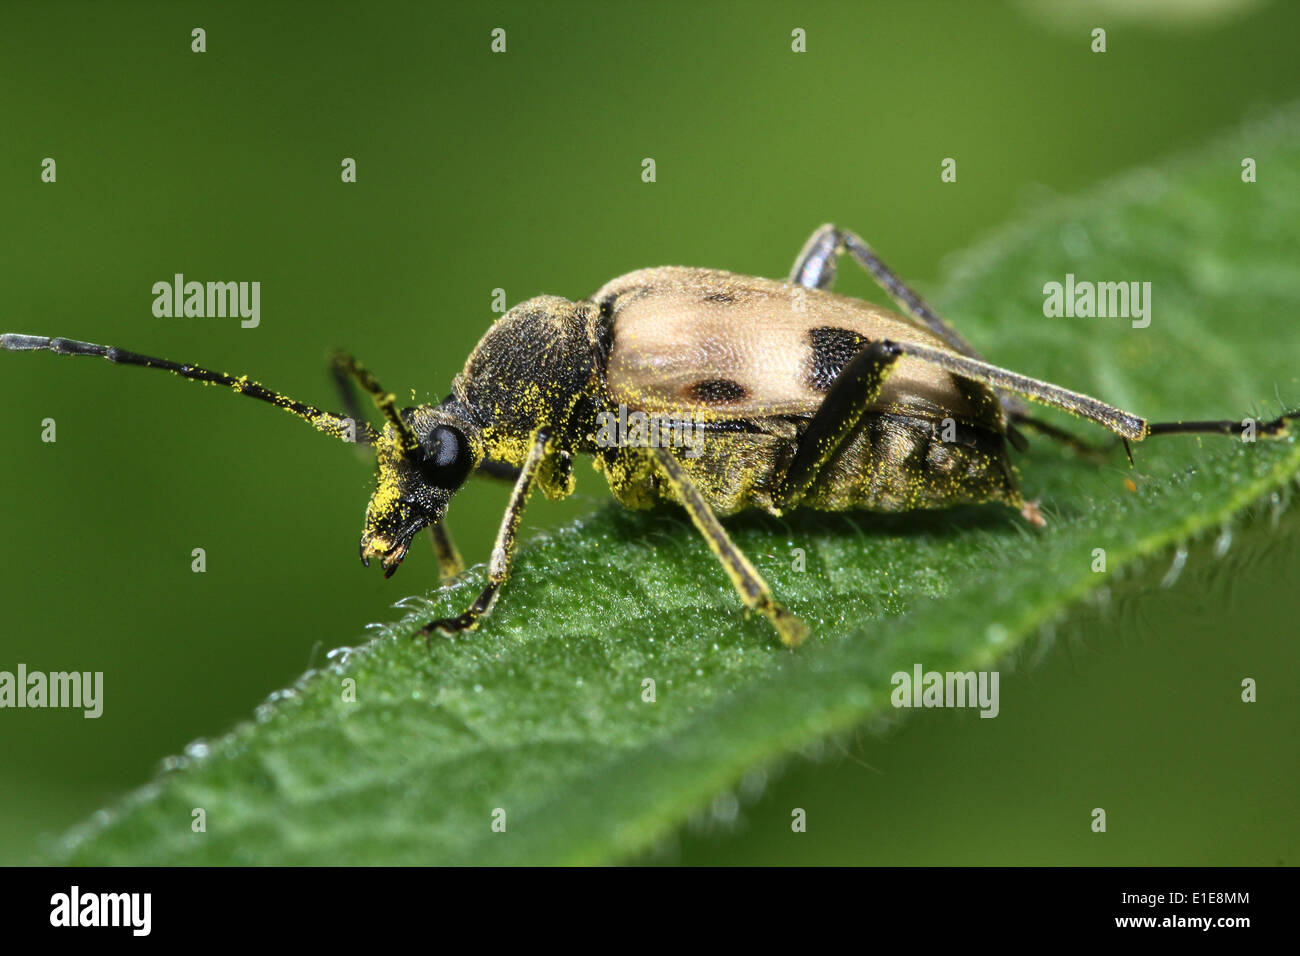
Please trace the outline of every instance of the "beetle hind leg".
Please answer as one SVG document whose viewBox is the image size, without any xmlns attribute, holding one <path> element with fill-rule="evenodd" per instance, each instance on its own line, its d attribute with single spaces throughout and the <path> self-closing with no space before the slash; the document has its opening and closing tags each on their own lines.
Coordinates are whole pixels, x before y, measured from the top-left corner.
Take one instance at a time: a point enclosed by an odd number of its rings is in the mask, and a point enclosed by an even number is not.
<svg viewBox="0 0 1300 956">
<path fill-rule="evenodd" d="M 1047 421 L 1025 413 L 1010 415 L 1011 421 L 1030 429 L 1068 448 L 1081 457 L 1092 460 L 1104 460 L 1123 439 L 1116 438 L 1106 443 L 1091 443 L 1064 429 L 1058 427 Z M 1027 446 L 1017 446 L 1017 450 L 1023 452 Z"/>
<path fill-rule="evenodd" d="M 829 290 L 834 282 L 837 260 L 846 251 L 891 298 L 904 313 L 923 324 L 961 354 L 974 359 L 981 359 L 980 354 L 950 323 L 939 314 L 875 253 L 873 248 L 857 234 L 826 223 L 812 235 L 797 257 L 789 281 L 810 288 Z M 1013 415 L 1026 412 L 1024 403 L 1015 396 L 999 391 L 1003 406 Z M 1014 445 L 1020 446 L 1025 440 L 1011 427 L 1007 434 Z"/>
<path fill-rule="evenodd" d="M 1235 436 L 1258 435 L 1273 439 L 1288 434 L 1290 422 L 1300 420 L 1300 410 L 1290 410 L 1271 420 L 1262 422 L 1254 419 L 1152 422 L 1087 395 L 945 350 L 908 342 L 890 342 L 880 339 L 873 346 L 888 346 L 903 355 L 926 361 L 956 376 L 1022 395 L 1029 399 L 1070 413 L 1106 428 L 1128 443 L 1159 435 L 1178 434 L 1217 434 Z M 1028 418 L 1013 414 L 1013 419 L 1028 423 Z"/>
<path fill-rule="evenodd" d="M 1242 436 L 1252 429 L 1255 434 L 1273 438 L 1284 437 L 1289 431 L 1289 423 L 1300 419 L 1300 409 L 1286 412 L 1271 421 L 1263 422 L 1252 419 L 1245 419 L 1241 421 L 1229 420 L 1154 422 L 1148 425 L 1148 436 L 1163 434 L 1220 434 L 1232 436 Z"/>
<path fill-rule="evenodd" d="M 812 235 L 797 257 L 789 281 L 808 288 L 829 290 L 834 282 L 837 260 L 846 251 L 857 262 L 906 314 L 918 320 L 964 355 L 977 359 L 980 355 L 960 334 L 886 264 L 859 235 L 831 224 L 824 224 Z"/>
<path fill-rule="evenodd" d="M 782 509 L 796 504 L 814 486 L 826 467 L 849 439 L 861 421 L 866 410 L 877 397 L 902 352 L 898 346 L 888 341 L 876 341 L 865 346 L 842 370 L 801 436 L 793 458 L 772 498 Z"/>
</svg>

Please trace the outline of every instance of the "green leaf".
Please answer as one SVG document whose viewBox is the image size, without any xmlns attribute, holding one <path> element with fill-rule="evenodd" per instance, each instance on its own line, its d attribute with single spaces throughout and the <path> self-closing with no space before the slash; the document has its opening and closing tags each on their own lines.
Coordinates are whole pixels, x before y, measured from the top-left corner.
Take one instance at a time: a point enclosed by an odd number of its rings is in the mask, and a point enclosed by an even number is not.
<svg viewBox="0 0 1300 956">
<path fill-rule="evenodd" d="M 1027 498 L 1040 498 L 1050 525 L 1040 532 L 998 508 L 897 516 L 795 514 L 784 521 L 748 516 L 729 522 L 736 539 L 781 597 L 814 627 L 814 637 L 795 654 L 782 649 L 762 618 L 744 618 L 731 587 L 688 522 L 672 508 L 646 515 L 606 509 L 522 549 L 517 572 L 485 628 L 471 636 L 435 642 L 431 652 L 407 638 L 419 621 L 461 610 L 482 583 L 481 569 L 413 608 L 407 616 L 259 708 L 255 719 L 212 744 L 196 744 L 157 780 L 63 841 L 59 859 L 96 864 L 253 863 L 605 863 L 628 859 L 761 767 L 829 733 L 890 714 L 890 675 L 919 663 L 929 670 L 980 670 L 1003 660 L 1083 601 L 1104 592 L 1133 563 L 1157 558 L 1178 572 L 1177 548 L 1283 508 L 1300 465 L 1298 444 L 1177 436 L 1135 445 L 1132 471 L 1121 452 L 1103 464 L 1084 461 L 1040 438 L 1018 461 Z M 1099 396 L 1152 419 L 1271 416 L 1300 402 L 1293 328 L 1300 311 L 1300 113 L 1293 109 L 1159 169 L 1140 170 L 1077 200 L 1035 200 L 1033 211 L 962 257 L 930 297 L 992 361 Z M 1070 273 L 1082 280 L 1151 282 L 1151 327 L 1137 330 L 1125 319 L 1043 317 L 1043 284 Z M 1241 158 L 1257 160 L 1259 183 L 1242 183 Z M 191 832 L 192 809 L 206 812 L 206 833 Z M 1080 422 L 1053 418 L 1092 438 L 1106 437 Z M 1097 548 L 1106 551 L 1106 573 L 1092 570 Z M 506 833 L 491 828 L 498 807 L 506 812 Z M 356 702 L 344 701 L 343 681 L 355 681 Z M 796 547 L 806 555 L 806 571 L 792 569 Z M 646 680 L 655 681 L 656 702 L 642 700 Z M 865 289 L 844 265 L 840 282 Z"/>
</svg>

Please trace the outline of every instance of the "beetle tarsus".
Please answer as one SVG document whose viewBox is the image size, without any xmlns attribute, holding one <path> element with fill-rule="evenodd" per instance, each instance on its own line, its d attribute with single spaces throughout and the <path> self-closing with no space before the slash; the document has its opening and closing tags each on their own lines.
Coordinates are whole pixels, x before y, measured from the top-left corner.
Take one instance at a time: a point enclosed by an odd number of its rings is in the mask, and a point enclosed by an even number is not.
<svg viewBox="0 0 1300 956">
<path fill-rule="evenodd" d="M 810 628 L 805 622 L 790 612 L 782 605 L 776 602 L 771 602 L 762 610 L 777 631 L 783 645 L 794 649 L 801 645 L 810 633 Z"/>
<path fill-rule="evenodd" d="M 429 622 L 413 634 L 413 638 L 424 637 L 427 649 L 432 650 L 432 640 L 434 633 L 449 637 L 455 636 L 465 631 L 476 630 L 481 615 L 472 608 L 453 618 L 442 618 Z"/>
</svg>

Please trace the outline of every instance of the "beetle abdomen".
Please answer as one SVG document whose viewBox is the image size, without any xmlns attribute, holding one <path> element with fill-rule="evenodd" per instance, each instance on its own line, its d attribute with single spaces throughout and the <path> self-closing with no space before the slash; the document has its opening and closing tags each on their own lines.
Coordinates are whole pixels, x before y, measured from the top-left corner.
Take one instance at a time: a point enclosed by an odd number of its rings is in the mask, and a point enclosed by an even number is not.
<svg viewBox="0 0 1300 956">
<path fill-rule="evenodd" d="M 1020 498 L 1003 435 L 984 427 L 953 423 L 952 440 L 944 441 L 943 425 L 905 415 L 868 415 L 852 439 L 829 464 L 823 476 L 797 505 L 822 510 L 860 509 L 886 512 L 938 508 L 995 501 L 1018 507 Z"/>
<path fill-rule="evenodd" d="M 983 427 L 955 424 L 951 440 L 944 441 L 943 426 L 924 419 L 892 414 L 869 414 L 843 449 L 831 460 L 821 479 L 798 502 L 782 502 L 776 497 L 797 443 L 798 423 L 790 419 L 770 419 L 741 430 L 703 431 L 691 447 L 674 445 L 673 453 L 716 514 L 725 515 L 753 509 L 777 513 L 792 507 L 831 511 L 860 510 L 891 512 L 993 502 L 1019 507 L 1021 501 L 1003 435 Z M 627 507 L 649 507 L 660 497 L 671 500 L 671 492 L 661 484 L 644 457 L 628 449 L 607 449 L 597 453 L 597 468 L 605 474 L 617 498 Z"/>
</svg>

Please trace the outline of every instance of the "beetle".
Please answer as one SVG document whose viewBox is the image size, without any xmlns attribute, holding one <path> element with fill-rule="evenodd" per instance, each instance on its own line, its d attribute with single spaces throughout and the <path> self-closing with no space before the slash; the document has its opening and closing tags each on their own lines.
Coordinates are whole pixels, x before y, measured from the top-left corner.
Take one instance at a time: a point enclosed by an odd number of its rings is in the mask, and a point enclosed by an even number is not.
<svg viewBox="0 0 1300 956">
<path fill-rule="evenodd" d="M 526 300 L 497 319 L 478 343 L 442 403 L 404 408 L 351 355 L 336 354 L 332 367 L 346 414 L 327 412 L 239 377 L 106 346 L 21 333 L 0 335 L 0 349 L 103 357 L 114 363 L 162 369 L 275 405 L 334 437 L 372 445 L 377 460 L 377 484 L 366 511 L 359 552 L 364 565 L 376 558 L 391 577 L 418 532 L 428 526 L 444 579 L 464 570 L 444 521 L 449 501 L 473 474 L 513 480 L 513 489 L 490 556 L 487 585 L 463 614 L 427 622 L 416 635 L 473 630 L 490 612 L 511 570 L 517 531 L 525 504 L 535 487 L 554 499 L 574 492 L 574 458 L 588 454 L 622 506 L 647 509 L 663 498 L 680 503 L 717 558 L 746 607 L 766 616 L 785 645 L 796 646 L 808 635 L 807 626 L 784 607 L 720 523 L 719 517 L 754 508 L 778 515 L 795 508 L 894 512 L 988 503 L 1016 509 L 1030 524 L 1045 524 L 1035 504 L 1022 498 L 1008 449 L 1025 450 L 1024 427 L 1087 451 L 1093 446 L 1030 414 L 1023 398 L 1057 408 L 1107 428 L 1125 443 L 1172 433 L 1242 434 L 1249 423 L 1226 420 L 1153 423 L 1089 396 L 989 364 L 854 233 L 828 224 L 813 232 L 785 282 L 687 266 L 651 268 L 622 275 L 579 302 L 548 295 Z M 847 252 L 896 302 L 898 313 L 831 291 L 838 261 Z M 608 440 L 606 425 L 631 417 L 642 427 L 648 418 L 690 426 L 689 448 L 670 426 L 667 440 Z M 351 383 L 368 393 L 386 421 L 381 430 L 364 422 Z M 1260 436 L 1281 437 L 1300 411 L 1252 426 Z"/>
</svg>

